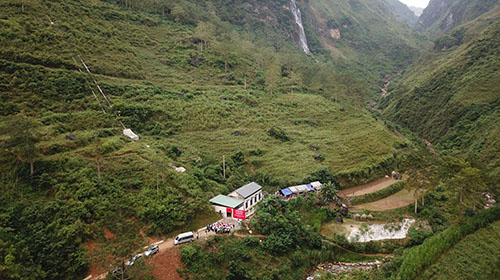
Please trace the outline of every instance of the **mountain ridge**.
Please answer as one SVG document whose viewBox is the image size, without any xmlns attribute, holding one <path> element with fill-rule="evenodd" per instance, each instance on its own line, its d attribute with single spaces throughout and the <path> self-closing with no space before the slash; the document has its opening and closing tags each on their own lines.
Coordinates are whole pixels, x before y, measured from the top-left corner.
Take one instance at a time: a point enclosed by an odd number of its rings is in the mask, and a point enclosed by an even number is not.
<svg viewBox="0 0 500 280">
<path fill-rule="evenodd" d="M 493 175 L 498 170 L 499 162 L 493 155 L 498 154 L 500 147 L 498 141 L 498 131 L 494 125 L 499 119 L 500 97 L 497 93 L 500 78 L 498 71 L 500 46 L 496 38 L 500 35 L 500 24 L 498 20 L 500 13 L 499 6 L 471 21 L 460 26 L 436 40 L 434 50 L 425 57 L 408 72 L 399 84 L 394 87 L 391 95 L 382 102 L 386 114 L 408 127 L 433 143 L 445 153 L 463 156 L 474 162 L 480 162 L 493 170 Z M 415 106 L 422 110 L 414 110 Z"/>
</svg>

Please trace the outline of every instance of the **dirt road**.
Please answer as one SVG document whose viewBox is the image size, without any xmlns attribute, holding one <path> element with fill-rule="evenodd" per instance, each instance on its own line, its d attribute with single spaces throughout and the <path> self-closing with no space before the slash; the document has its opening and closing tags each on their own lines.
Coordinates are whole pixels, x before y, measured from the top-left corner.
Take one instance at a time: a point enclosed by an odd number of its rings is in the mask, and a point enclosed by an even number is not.
<svg viewBox="0 0 500 280">
<path fill-rule="evenodd" d="M 348 197 L 358 196 L 366 194 L 375 192 L 379 190 L 383 189 L 396 182 L 396 180 L 390 177 L 388 178 L 382 178 L 375 181 L 369 183 L 340 191 L 339 195 L 350 198 Z"/>
<path fill-rule="evenodd" d="M 160 280 L 181 279 L 176 270 L 178 268 L 182 269 L 182 264 L 180 260 L 180 245 L 174 245 L 173 238 L 168 239 L 159 241 L 151 244 L 143 248 L 143 251 L 152 245 L 158 245 L 159 249 L 159 253 L 149 258 L 149 262 L 155 265 L 155 269 L 151 272 Z M 195 241 L 205 241 L 208 236 L 215 235 L 216 233 L 212 231 L 206 232 L 204 228 L 203 228 L 195 232 Z M 105 279 L 108 275 L 108 271 L 99 275 L 92 274 L 85 278 L 87 280 Z M 90 271 L 97 271 L 97 269 L 95 268 Z"/>
<path fill-rule="evenodd" d="M 154 265 L 154 269 L 150 272 L 159 280 L 182 280 L 182 279 L 177 271 L 179 269 L 183 269 L 182 262 L 180 256 L 180 247 L 173 245 L 173 242 L 165 242 L 159 245 L 160 249 L 160 252 L 148 261 L 149 263 Z M 165 245 L 161 247 L 160 245 Z"/>
</svg>

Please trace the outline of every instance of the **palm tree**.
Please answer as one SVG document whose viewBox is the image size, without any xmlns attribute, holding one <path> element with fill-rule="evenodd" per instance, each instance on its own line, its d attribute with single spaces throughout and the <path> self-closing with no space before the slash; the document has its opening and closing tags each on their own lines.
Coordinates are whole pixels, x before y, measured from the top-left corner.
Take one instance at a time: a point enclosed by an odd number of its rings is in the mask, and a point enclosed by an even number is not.
<svg viewBox="0 0 500 280">
<path fill-rule="evenodd" d="M 330 181 L 329 181 L 322 186 L 321 192 L 323 195 L 326 202 L 330 202 L 339 201 L 339 198 L 337 194 L 338 192 L 338 190 L 334 184 Z"/>
</svg>

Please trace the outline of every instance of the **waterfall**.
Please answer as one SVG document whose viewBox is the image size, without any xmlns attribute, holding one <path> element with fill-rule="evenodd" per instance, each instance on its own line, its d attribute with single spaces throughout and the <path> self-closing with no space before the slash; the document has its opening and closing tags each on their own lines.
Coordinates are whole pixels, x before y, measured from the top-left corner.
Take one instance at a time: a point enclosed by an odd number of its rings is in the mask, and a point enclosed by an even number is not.
<svg viewBox="0 0 500 280">
<path fill-rule="evenodd" d="M 310 54 L 311 53 L 308 47 L 307 40 L 303 26 L 301 16 L 301 12 L 299 8 L 298 8 L 296 4 L 296 0 L 291 0 L 290 7 L 291 5 L 291 10 L 293 14 L 295 21 L 296 25 L 298 26 L 299 32 L 299 38 L 300 42 L 299 42 L 301 47 L 306 54 Z"/>
</svg>

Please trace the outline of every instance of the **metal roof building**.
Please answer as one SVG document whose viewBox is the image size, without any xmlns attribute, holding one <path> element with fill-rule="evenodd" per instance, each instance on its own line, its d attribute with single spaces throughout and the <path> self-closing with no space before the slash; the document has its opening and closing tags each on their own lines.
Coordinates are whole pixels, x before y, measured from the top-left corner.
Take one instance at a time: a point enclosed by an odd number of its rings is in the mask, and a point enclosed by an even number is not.
<svg viewBox="0 0 500 280">
<path fill-rule="evenodd" d="M 234 191 L 238 194 L 245 199 L 249 197 L 255 193 L 262 189 L 262 187 L 258 184 L 254 182 L 252 182 L 248 184 L 241 187 Z"/>
<path fill-rule="evenodd" d="M 214 204 L 226 207 L 235 209 L 242 205 L 244 201 L 236 198 L 223 195 L 220 194 L 210 200 L 211 203 Z"/>
</svg>

